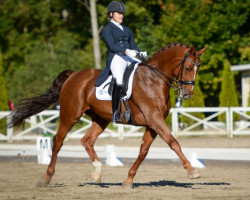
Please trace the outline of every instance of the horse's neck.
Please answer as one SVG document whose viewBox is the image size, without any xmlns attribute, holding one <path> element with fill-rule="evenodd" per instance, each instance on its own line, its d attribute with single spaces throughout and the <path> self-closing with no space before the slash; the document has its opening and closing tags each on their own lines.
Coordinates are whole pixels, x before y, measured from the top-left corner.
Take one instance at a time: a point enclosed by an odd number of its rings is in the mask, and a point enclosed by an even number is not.
<svg viewBox="0 0 250 200">
<path fill-rule="evenodd" d="M 152 66 L 160 71 L 166 75 L 170 77 L 173 77 L 173 71 L 176 65 L 176 64 L 180 58 L 176 55 L 178 55 L 176 51 L 171 51 L 167 50 L 163 52 L 162 52 L 157 55 L 156 55 L 151 59 L 149 60 L 148 64 Z"/>
</svg>

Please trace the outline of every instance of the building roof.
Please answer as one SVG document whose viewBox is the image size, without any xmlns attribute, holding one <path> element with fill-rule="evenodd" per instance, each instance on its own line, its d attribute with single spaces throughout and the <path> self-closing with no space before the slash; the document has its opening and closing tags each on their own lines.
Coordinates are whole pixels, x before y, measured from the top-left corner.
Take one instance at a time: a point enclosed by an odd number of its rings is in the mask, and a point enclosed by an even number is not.
<svg viewBox="0 0 250 200">
<path fill-rule="evenodd" d="M 231 71 L 246 71 L 250 70 L 250 64 L 243 64 L 241 65 L 235 65 L 231 66 Z"/>
</svg>

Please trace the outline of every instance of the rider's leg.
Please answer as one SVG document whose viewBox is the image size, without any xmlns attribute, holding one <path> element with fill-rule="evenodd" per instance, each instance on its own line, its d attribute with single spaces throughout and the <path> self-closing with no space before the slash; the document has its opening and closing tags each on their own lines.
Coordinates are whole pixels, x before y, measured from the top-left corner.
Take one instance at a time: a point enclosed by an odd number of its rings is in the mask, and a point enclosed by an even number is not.
<svg viewBox="0 0 250 200">
<path fill-rule="evenodd" d="M 112 94 L 112 102 L 113 118 L 113 122 L 121 122 L 120 109 L 120 102 L 122 94 L 123 82 L 123 75 L 125 71 L 127 64 L 127 63 L 124 59 L 117 55 L 115 55 L 111 63 L 111 65 L 110 67 L 113 77 L 114 75 L 115 81 Z"/>
<path fill-rule="evenodd" d="M 110 69 L 114 78 L 116 79 L 117 83 L 117 85 L 121 86 L 122 84 L 123 86 L 123 77 L 125 70 L 127 66 L 127 61 L 125 60 L 121 57 L 117 55 L 115 55 L 112 60 L 110 67 Z"/>
<path fill-rule="evenodd" d="M 122 95 L 122 91 L 123 87 L 118 85 L 117 86 L 116 80 L 115 78 L 115 80 L 112 93 L 112 105 L 113 115 L 112 119 L 113 123 L 119 122 L 123 121 L 121 120 L 120 107 L 120 100 Z"/>
</svg>

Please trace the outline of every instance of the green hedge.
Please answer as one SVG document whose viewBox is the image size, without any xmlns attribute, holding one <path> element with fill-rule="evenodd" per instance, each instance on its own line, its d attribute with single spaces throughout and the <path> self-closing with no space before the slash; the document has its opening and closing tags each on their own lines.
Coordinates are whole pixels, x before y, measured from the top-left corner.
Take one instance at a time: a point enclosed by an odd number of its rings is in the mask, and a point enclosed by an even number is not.
<svg viewBox="0 0 250 200">
<path fill-rule="evenodd" d="M 4 111 L 8 110 L 8 100 L 6 86 L 6 81 L 3 75 L 3 69 L 2 54 L 0 49 L 0 111 Z M 4 118 L 0 120 L 0 133 L 6 134 L 6 118 Z"/>
<path fill-rule="evenodd" d="M 222 80 L 221 91 L 219 95 L 220 104 L 219 107 L 235 107 L 239 106 L 239 104 L 236 91 L 234 76 L 231 70 L 230 69 L 231 64 L 230 63 L 227 59 L 224 63 L 223 69 Z M 225 121 L 225 114 L 223 114 L 218 117 L 219 122 L 220 121 Z M 234 115 L 234 120 L 236 121 L 240 119 L 240 116 L 238 115 Z"/>
</svg>

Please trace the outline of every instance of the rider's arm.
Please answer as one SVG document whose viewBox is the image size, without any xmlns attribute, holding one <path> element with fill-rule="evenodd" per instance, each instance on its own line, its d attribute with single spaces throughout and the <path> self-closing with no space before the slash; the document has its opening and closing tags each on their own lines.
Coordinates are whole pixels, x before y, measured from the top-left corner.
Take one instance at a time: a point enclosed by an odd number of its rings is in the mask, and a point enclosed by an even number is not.
<svg viewBox="0 0 250 200">
<path fill-rule="evenodd" d="M 130 46 L 132 50 L 135 50 L 139 52 L 141 51 L 137 46 L 134 40 L 134 38 L 132 33 L 129 29 L 130 35 L 130 39 L 129 43 L 130 41 Z"/>
</svg>

